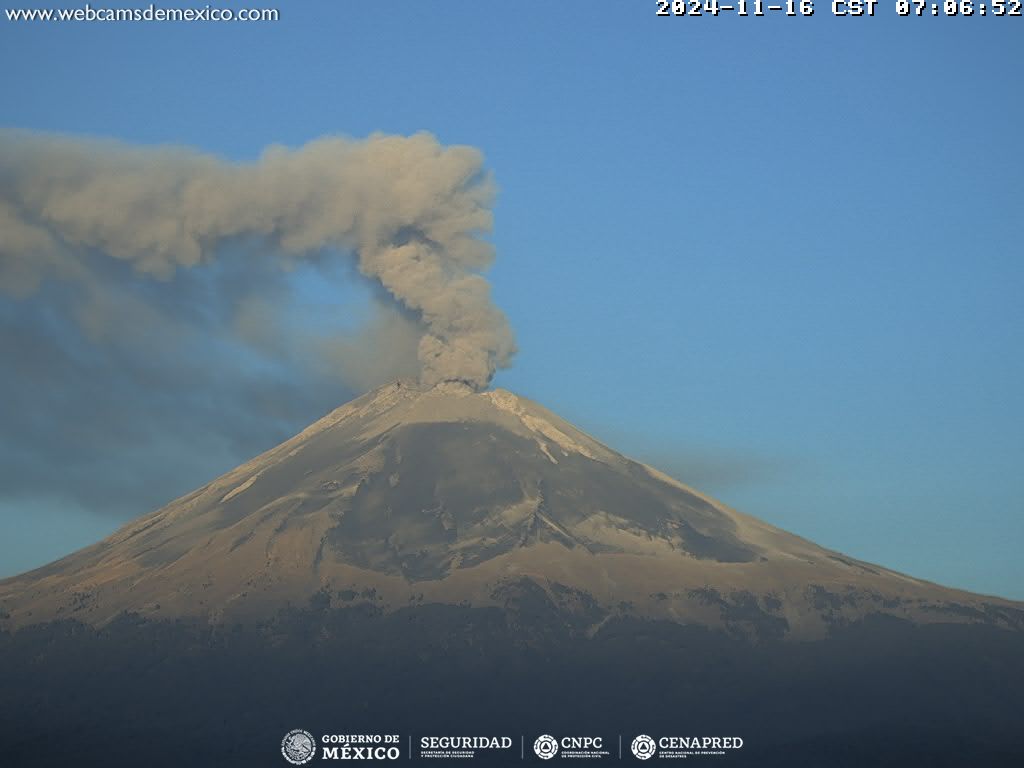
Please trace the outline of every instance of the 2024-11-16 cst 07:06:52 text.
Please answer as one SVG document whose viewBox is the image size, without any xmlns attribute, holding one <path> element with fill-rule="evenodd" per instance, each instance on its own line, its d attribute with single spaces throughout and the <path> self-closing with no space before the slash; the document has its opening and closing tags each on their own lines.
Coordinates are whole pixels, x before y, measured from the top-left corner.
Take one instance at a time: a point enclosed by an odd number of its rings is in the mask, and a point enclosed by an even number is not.
<svg viewBox="0 0 1024 768">
<path fill-rule="evenodd" d="M 810 17 L 815 14 L 814 0 L 785 0 L 781 3 L 762 0 L 737 0 L 733 3 L 722 3 L 718 0 L 656 0 L 656 15 L 681 17 L 688 16 L 713 16 L 733 12 L 739 16 L 756 16 L 777 15 Z M 1022 0 L 987 0 L 983 3 L 972 0 L 943 0 L 939 2 L 929 2 L 924 0 L 890 0 L 898 16 L 1022 16 Z M 833 16 L 876 16 L 880 0 L 830 0 L 830 10 Z"/>
</svg>

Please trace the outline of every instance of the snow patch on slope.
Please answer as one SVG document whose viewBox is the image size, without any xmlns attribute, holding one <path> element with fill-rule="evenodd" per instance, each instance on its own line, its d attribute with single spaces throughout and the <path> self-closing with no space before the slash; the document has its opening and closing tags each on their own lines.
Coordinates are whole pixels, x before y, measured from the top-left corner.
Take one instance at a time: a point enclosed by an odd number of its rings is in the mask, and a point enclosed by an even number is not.
<svg viewBox="0 0 1024 768">
<path fill-rule="evenodd" d="M 220 499 L 220 503 L 224 503 L 228 501 L 252 486 L 262 473 L 263 472 L 257 472 L 246 481 L 227 493 Z"/>
<path fill-rule="evenodd" d="M 596 456 L 586 447 L 546 420 L 530 414 L 515 395 L 505 390 L 495 390 L 482 394 L 487 398 L 498 408 L 515 416 L 528 430 L 544 437 L 567 451 L 581 454 L 593 460 L 597 460 Z M 538 444 L 546 454 L 546 447 L 541 439 L 537 439 Z M 548 453 L 549 458 L 554 458 Z"/>
</svg>

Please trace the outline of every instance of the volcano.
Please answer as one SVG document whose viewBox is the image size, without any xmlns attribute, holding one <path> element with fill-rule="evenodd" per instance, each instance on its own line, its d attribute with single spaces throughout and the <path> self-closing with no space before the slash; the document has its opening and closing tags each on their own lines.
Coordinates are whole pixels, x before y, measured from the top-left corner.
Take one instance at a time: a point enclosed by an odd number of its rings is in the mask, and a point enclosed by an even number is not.
<svg viewBox="0 0 1024 768">
<path fill-rule="evenodd" d="M 631 616 L 718 627 L 747 636 L 821 637 L 835 624 L 878 613 L 920 622 L 979 622 L 1020 629 L 1024 615 L 1017 604 L 944 588 L 833 552 L 731 509 L 652 468 L 622 456 L 535 403 L 504 390 L 479 393 L 455 382 L 428 389 L 405 380 L 384 387 L 337 409 L 291 439 L 194 492 L 130 524 L 101 543 L 1 585 L 0 603 L 14 625 L 66 617 L 101 625 L 126 612 L 151 617 L 197 616 L 214 623 L 267 619 L 287 605 L 305 605 L 313 595 L 337 605 L 368 602 L 387 612 L 418 603 L 509 607 L 525 600 L 546 603 L 559 620 L 590 633 L 610 617 Z"/>
<path fill-rule="evenodd" d="M 0 582 L 0 670 L 8 684 L 0 701 L 0 720 L 12 725 L 12 763 L 57 764 L 84 754 L 111 763 L 102 735 L 115 727 L 126 744 L 166 744 L 165 762 L 275 764 L 265 743 L 301 722 L 325 729 L 350 728 L 451 732 L 453 728 L 629 732 L 738 733 L 748 746 L 729 760 L 761 765 L 958 764 L 965 743 L 989 765 L 1020 764 L 1024 743 L 1017 719 L 1024 697 L 1024 605 L 943 587 L 823 548 L 735 510 L 642 463 L 617 453 L 534 402 L 503 390 L 478 392 L 453 381 L 429 388 L 401 380 L 353 400 L 273 449 L 91 546 L 43 568 Z M 59 721 L 76 734 L 72 746 L 36 751 L 49 723 Z M 165 714 L 151 722 L 137 715 L 152 708 Z"/>
</svg>

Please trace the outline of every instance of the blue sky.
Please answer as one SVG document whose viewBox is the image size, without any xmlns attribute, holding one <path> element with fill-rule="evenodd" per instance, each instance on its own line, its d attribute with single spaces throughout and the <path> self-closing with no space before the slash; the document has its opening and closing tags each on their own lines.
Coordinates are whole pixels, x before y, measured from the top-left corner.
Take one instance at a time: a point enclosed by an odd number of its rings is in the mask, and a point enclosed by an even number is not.
<svg viewBox="0 0 1024 768">
<path fill-rule="evenodd" d="M 500 189 L 493 239 L 499 258 L 489 274 L 497 301 L 510 318 L 522 351 L 495 383 L 538 400 L 625 453 L 647 459 L 743 510 L 838 550 L 946 584 L 1024 599 L 1024 418 L 1022 193 L 1024 189 L 1021 19 L 1015 18 L 899 18 L 888 4 L 873 18 L 834 18 L 820 1 L 814 18 L 656 18 L 655 3 L 362 3 L 289 0 L 280 4 L 282 21 L 268 24 L 13 24 L 0 20 L 0 126 L 110 136 L 138 143 L 184 143 L 237 160 L 253 159 L 269 143 L 299 144 L 323 134 L 432 131 L 444 143 L 468 143 L 483 150 Z M 0 574 L 12 574 L 84 545 L 115 528 L 129 513 L 106 513 L 101 494 L 83 500 L 6 498 L 0 492 Z M 240 445 L 213 441 L 205 460 L 139 466 L 156 505 L 230 468 L 270 434 Z"/>
</svg>

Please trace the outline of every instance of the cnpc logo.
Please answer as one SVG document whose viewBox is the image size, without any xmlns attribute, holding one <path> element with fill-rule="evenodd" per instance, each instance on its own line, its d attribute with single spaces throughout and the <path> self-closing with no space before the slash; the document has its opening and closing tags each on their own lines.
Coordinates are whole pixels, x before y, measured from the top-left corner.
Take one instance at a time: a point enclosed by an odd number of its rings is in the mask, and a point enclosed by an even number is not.
<svg viewBox="0 0 1024 768">
<path fill-rule="evenodd" d="M 537 738 L 534 743 L 534 750 L 538 757 L 545 760 L 555 757 L 561 749 L 568 757 L 580 757 L 580 753 L 601 750 L 603 746 L 602 737 L 584 737 L 566 736 L 559 740 L 550 735 L 546 734 Z"/>
</svg>

